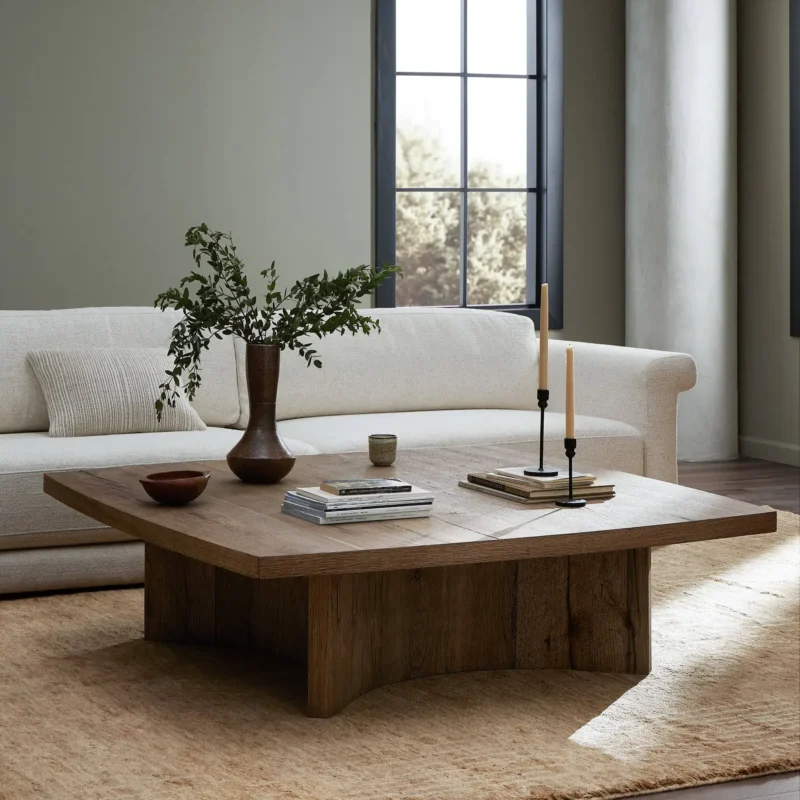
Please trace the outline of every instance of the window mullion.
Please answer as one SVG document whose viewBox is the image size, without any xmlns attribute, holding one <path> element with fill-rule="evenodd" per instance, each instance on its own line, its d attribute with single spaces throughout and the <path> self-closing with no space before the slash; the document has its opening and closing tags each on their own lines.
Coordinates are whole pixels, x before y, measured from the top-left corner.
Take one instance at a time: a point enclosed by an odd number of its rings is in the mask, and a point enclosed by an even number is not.
<svg viewBox="0 0 800 800">
<path fill-rule="evenodd" d="M 527 271 L 528 301 L 538 304 L 540 299 L 539 292 L 540 284 L 547 281 L 547 118 L 547 37 L 541 34 L 547 29 L 546 4 L 548 0 L 529 0 L 535 7 L 535 22 L 536 28 L 534 40 L 536 44 L 535 65 L 536 80 L 533 89 L 535 93 L 535 129 L 536 133 L 535 152 L 536 209 L 535 226 L 535 258 L 533 264 L 529 263 Z M 533 117 L 529 110 L 528 120 Z M 530 297 L 532 288 L 534 297 Z M 527 253 L 531 254 L 530 246 Z"/>
<path fill-rule="evenodd" d="M 538 186 L 540 128 L 538 123 L 539 67 L 539 52 L 538 33 L 540 0 L 527 0 L 527 61 L 528 83 L 526 100 L 527 104 L 527 173 L 526 177 L 528 189 Z M 539 222 L 541 199 L 537 190 L 534 196 L 528 194 L 527 205 L 526 278 L 526 302 L 537 306 L 540 300 L 539 282 L 539 237 L 543 234 Z M 536 76 L 535 80 L 530 76 Z"/>
</svg>

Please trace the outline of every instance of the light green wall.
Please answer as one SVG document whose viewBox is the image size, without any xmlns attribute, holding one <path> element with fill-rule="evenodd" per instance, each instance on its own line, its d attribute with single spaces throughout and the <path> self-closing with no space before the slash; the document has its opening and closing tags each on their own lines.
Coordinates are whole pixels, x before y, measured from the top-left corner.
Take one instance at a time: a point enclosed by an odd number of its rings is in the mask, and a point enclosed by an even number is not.
<svg viewBox="0 0 800 800">
<path fill-rule="evenodd" d="M 5 0 L 0 28 L 0 223 L 3 242 L 0 271 L 0 307 L 9 309 L 151 304 L 157 293 L 179 279 L 192 264 L 182 242 L 186 228 L 202 221 L 235 233 L 242 258 L 254 272 L 275 258 L 284 278 L 295 278 L 323 268 L 338 269 L 370 261 L 371 27 L 369 0 L 169 0 Z"/>
<path fill-rule="evenodd" d="M 0 95 L 4 124 L 0 128 L 0 222 L 3 246 L 0 274 L 0 308 L 27 308 L 150 304 L 157 293 L 178 280 L 191 264 L 182 243 L 185 228 L 201 221 L 235 232 L 240 253 L 253 272 L 274 258 L 288 280 L 325 268 L 338 269 L 371 260 L 371 0 L 188 0 L 119 2 L 106 0 L 5 0 L 0 31 Z M 565 337 L 622 344 L 624 336 L 624 0 L 565 0 Z"/>
<path fill-rule="evenodd" d="M 739 315 L 740 447 L 742 454 L 800 465 L 800 339 L 789 336 L 790 227 L 789 202 L 789 0 L 739 0 Z"/>
</svg>

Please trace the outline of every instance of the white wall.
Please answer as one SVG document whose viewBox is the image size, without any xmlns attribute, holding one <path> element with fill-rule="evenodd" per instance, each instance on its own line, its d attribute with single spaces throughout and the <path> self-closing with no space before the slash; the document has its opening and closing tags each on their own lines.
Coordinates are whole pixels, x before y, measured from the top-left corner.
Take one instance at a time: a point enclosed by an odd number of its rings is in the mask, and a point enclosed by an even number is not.
<svg viewBox="0 0 800 800">
<path fill-rule="evenodd" d="M 739 0 L 739 186 L 740 434 L 742 454 L 800 465 L 800 339 L 789 336 L 790 229 L 789 144 L 789 0 Z"/>
<path fill-rule="evenodd" d="M 40 308 L 97 305 L 151 304 L 156 294 L 176 282 L 192 266 L 182 238 L 187 227 L 203 221 L 234 233 L 243 258 L 253 272 L 275 259 L 284 278 L 296 278 L 323 268 L 339 269 L 370 261 L 371 0 L 170 0 L 3 0 L 0 31 L 0 308 Z"/>
</svg>

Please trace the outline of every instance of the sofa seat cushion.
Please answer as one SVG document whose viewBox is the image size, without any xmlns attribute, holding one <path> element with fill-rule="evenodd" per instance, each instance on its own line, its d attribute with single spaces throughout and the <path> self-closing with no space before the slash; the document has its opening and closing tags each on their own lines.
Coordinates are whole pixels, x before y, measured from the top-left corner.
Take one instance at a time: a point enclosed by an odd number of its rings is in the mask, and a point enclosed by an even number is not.
<svg viewBox="0 0 800 800">
<path fill-rule="evenodd" d="M 52 438 L 45 432 L 20 433 L 0 435 L 0 537 L 14 537 L 15 546 L 26 547 L 85 543 L 85 531 L 94 528 L 105 528 L 101 524 L 73 510 L 44 494 L 42 488 L 42 474 L 49 471 L 203 460 L 222 460 L 243 434 L 240 430 L 210 427 L 206 431 L 149 433 L 70 438 Z M 296 455 L 313 454 L 314 449 L 303 443 L 289 439 L 285 442 Z M 124 536 L 114 533 L 102 541 L 122 541 Z M 38 534 L 53 532 L 52 536 L 43 537 Z M 37 534 L 26 539 L 19 534 Z M 64 531 L 63 540 L 58 537 L 59 531 Z"/>
<path fill-rule="evenodd" d="M 279 423 L 280 434 L 287 440 L 302 440 L 322 453 L 367 451 L 367 435 L 374 433 L 392 433 L 397 435 L 399 448 L 440 447 L 531 441 L 538 442 L 540 418 L 539 411 L 497 409 L 470 409 L 387 413 L 317 417 L 286 420 Z M 577 415 L 576 432 L 579 441 L 576 462 L 577 469 L 589 466 L 611 468 L 642 475 L 643 468 L 643 440 L 639 431 L 630 425 L 606 419 Z M 546 417 L 545 452 L 550 459 L 565 460 L 563 445 L 565 422 L 563 413 L 547 412 Z M 538 445 L 531 444 L 531 462 L 538 456 Z"/>
</svg>

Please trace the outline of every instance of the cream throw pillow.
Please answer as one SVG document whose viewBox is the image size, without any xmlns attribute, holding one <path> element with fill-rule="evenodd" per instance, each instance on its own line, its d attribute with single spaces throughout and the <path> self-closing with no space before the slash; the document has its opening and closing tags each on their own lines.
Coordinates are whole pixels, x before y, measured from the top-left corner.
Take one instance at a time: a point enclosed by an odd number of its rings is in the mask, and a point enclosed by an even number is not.
<svg viewBox="0 0 800 800">
<path fill-rule="evenodd" d="M 89 348 L 65 350 L 37 350 L 28 353 L 28 358 L 43 391 L 49 415 L 49 435 L 53 437 L 68 437 L 168 431 L 202 431 L 207 427 L 183 395 L 177 399 L 175 408 L 165 407 L 160 423 L 157 419 L 154 403 L 160 393 L 158 387 L 173 364 L 165 350 L 145 348 Z"/>
</svg>

